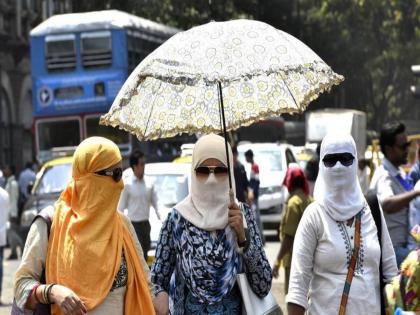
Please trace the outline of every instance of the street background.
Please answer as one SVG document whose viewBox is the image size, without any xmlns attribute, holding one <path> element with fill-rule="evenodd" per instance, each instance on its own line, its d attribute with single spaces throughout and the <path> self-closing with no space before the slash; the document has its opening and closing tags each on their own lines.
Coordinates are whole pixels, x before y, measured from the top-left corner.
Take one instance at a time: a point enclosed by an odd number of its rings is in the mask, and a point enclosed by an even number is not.
<svg viewBox="0 0 420 315">
<path fill-rule="evenodd" d="M 4 259 L 4 271 L 2 291 L 1 301 L 4 304 L 0 306 L 0 315 L 10 315 L 11 307 L 13 299 L 13 285 L 14 275 L 16 270 L 19 266 L 20 260 L 8 260 Z M 274 295 L 279 303 L 284 313 L 286 314 L 285 310 L 284 295 L 284 271 L 285 270 L 281 269 L 279 279 L 273 279 L 272 287 L 272 291 Z M 279 242 L 266 242 L 265 246 L 265 250 L 269 261 L 272 264 L 274 261 L 279 248 L 280 244 Z M 4 257 L 8 257 L 10 252 L 9 249 L 5 249 Z"/>
</svg>

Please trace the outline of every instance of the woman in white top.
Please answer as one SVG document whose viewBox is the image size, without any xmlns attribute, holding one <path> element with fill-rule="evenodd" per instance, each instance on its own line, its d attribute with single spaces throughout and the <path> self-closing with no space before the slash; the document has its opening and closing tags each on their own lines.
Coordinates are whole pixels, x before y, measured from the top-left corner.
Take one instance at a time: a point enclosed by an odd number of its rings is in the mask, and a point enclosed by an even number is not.
<svg viewBox="0 0 420 315">
<path fill-rule="evenodd" d="M 310 314 L 335 315 L 339 314 L 340 304 L 354 245 L 355 233 L 355 217 L 360 212 L 360 248 L 350 289 L 345 314 L 363 314 L 380 315 L 380 297 L 379 262 L 381 255 L 376 226 L 369 207 L 366 202 L 357 179 L 357 155 L 356 148 L 353 138 L 349 135 L 337 135 L 329 134 L 323 140 L 321 146 L 319 172 L 314 191 L 315 202 L 308 206 L 299 224 L 294 243 L 289 289 L 286 299 L 289 315 Z M 388 280 L 398 273 L 395 261 L 395 256 L 383 216 L 382 217 L 382 261 L 384 280 Z"/>
</svg>

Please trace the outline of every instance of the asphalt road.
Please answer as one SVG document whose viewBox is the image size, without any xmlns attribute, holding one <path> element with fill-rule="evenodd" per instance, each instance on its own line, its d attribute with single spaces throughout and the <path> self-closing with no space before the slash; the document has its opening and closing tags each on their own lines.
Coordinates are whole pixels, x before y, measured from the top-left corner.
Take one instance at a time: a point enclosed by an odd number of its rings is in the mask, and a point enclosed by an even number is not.
<svg viewBox="0 0 420 315">
<path fill-rule="evenodd" d="M 6 260 L 9 255 L 9 250 L 5 249 L 4 255 L 5 259 L 3 263 L 4 270 L 2 290 L 1 299 L 3 305 L 0 306 L 0 315 L 10 315 L 11 307 L 13 299 L 13 281 L 15 272 L 21 260 Z M 284 294 L 284 274 L 282 270 L 280 273 L 281 274 L 279 279 L 273 279 L 272 290 L 273 294 L 274 294 L 283 310 L 285 313 Z M 279 248 L 279 242 L 267 242 L 265 246 L 266 253 L 268 258 L 271 264 L 275 259 L 276 255 Z"/>
</svg>

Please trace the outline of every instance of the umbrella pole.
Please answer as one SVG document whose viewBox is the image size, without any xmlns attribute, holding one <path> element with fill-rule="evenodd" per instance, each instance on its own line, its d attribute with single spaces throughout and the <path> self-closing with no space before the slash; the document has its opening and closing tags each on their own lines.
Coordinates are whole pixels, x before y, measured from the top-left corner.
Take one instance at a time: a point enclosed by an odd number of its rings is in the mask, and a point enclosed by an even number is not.
<svg viewBox="0 0 420 315">
<path fill-rule="evenodd" d="M 222 121 L 223 133 L 225 141 L 225 148 L 227 160 L 228 175 L 229 181 L 229 190 L 230 202 L 233 203 L 234 201 L 234 195 L 232 187 L 232 183 L 231 168 L 229 156 L 228 146 L 227 137 L 226 125 L 224 108 L 222 90 L 221 83 L 220 81 L 216 82 L 218 83 L 219 96 L 221 113 Z"/>
</svg>

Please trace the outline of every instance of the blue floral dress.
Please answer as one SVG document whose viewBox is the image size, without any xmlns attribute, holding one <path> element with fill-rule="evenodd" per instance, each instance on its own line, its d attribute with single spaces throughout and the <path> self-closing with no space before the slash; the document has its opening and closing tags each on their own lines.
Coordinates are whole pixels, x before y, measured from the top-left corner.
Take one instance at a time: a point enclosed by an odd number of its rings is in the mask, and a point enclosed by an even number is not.
<svg viewBox="0 0 420 315">
<path fill-rule="evenodd" d="M 151 271 L 151 279 L 157 294 L 162 291 L 168 292 L 170 298 L 169 307 L 171 315 L 186 315 L 199 314 L 220 315 L 224 314 L 239 315 L 242 309 L 240 293 L 236 283 L 236 274 L 245 271 L 251 287 L 258 296 L 262 297 L 268 294 L 271 287 L 272 275 L 271 268 L 265 254 L 261 240 L 252 211 L 247 205 L 241 203 L 241 207 L 247 222 L 247 237 L 248 243 L 244 249 L 243 254 L 238 254 L 236 250 L 236 238 L 233 231 L 230 227 L 212 232 L 200 229 L 182 217 L 176 209 L 172 210 L 162 227 L 156 251 L 156 258 Z"/>
</svg>

